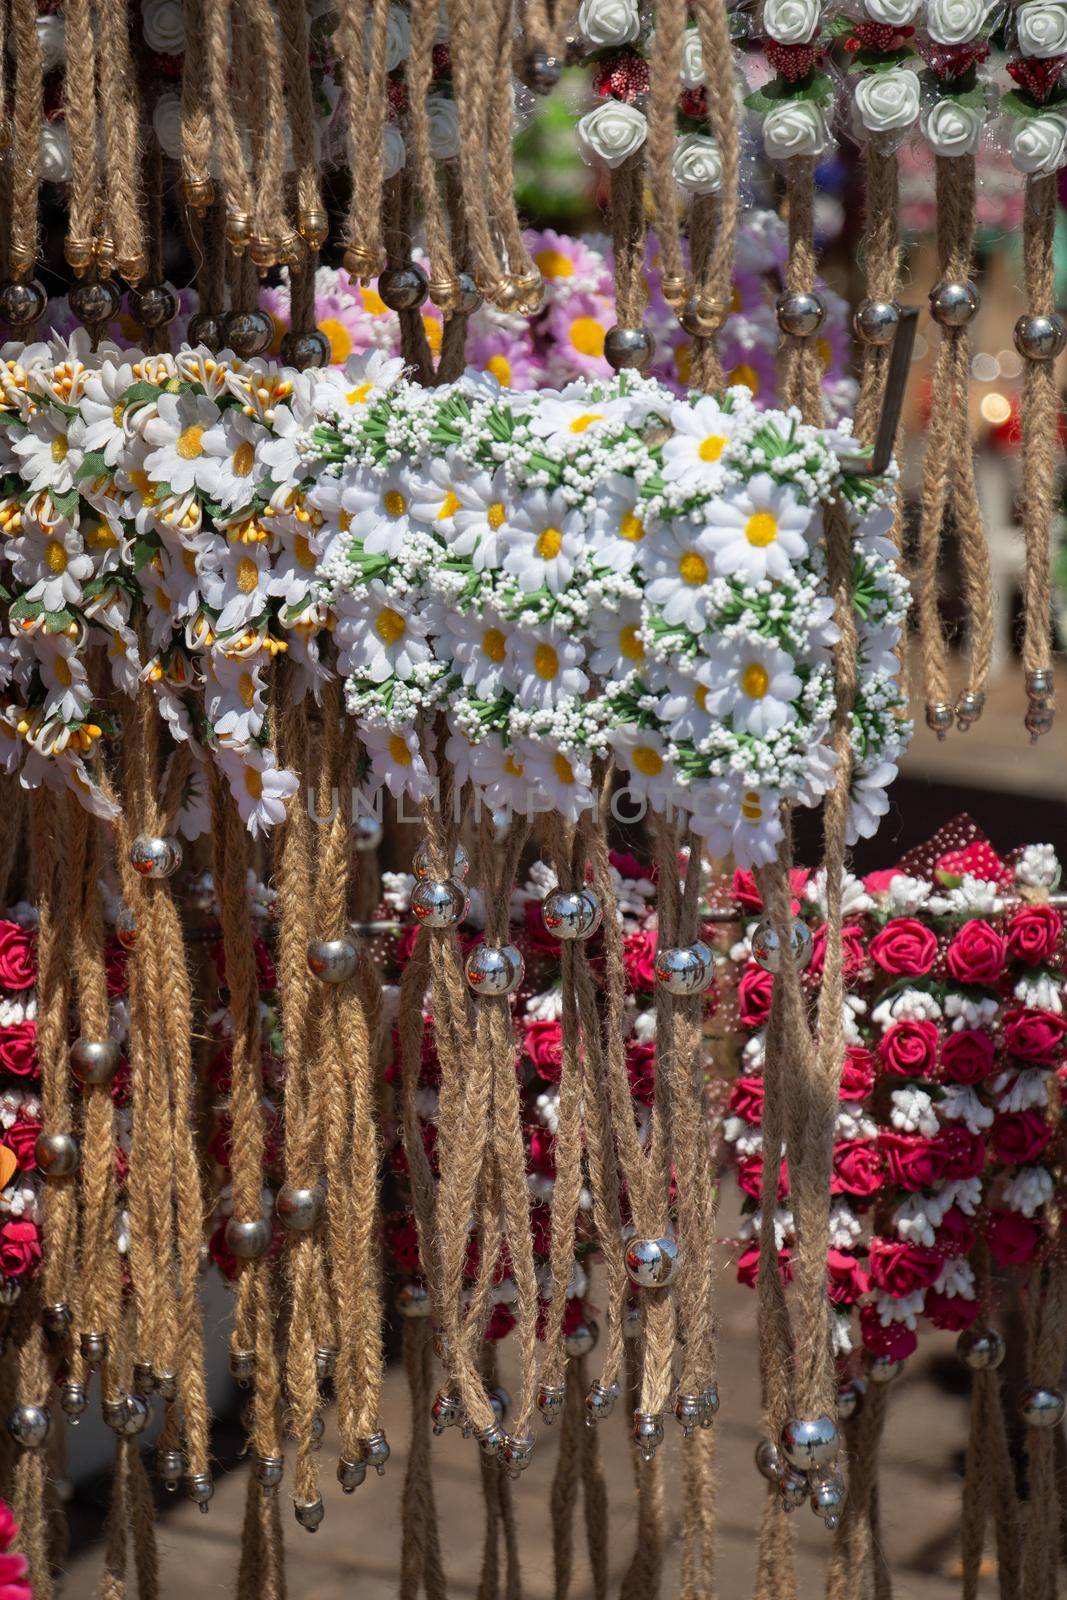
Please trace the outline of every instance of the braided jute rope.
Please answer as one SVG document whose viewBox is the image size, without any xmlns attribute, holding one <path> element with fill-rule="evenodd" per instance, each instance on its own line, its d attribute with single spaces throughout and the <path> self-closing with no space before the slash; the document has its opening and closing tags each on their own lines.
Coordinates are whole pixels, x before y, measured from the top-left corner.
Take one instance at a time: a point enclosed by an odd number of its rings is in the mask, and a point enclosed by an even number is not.
<svg viewBox="0 0 1067 1600">
<path fill-rule="evenodd" d="M 817 264 L 814 241 L 814 160 L 798 155 L 786 162 L 786 200 L 788 211 L 788 255 L 785 280 L 786 291 L 810 294 L 814 293 Z M 785 404 L 798 406 L 805 421 L 818 426 L 822 421 L 822 364 L 817 340 L 783 333 L 779 353 L 780 387 Z"/>
<path fill-rule="evenodd" d="M 14 54 L 13 119 L 13 159 L 11 163 L 11 202 L 8 223 L 8 262 L 11 275 L 17 278 L 30 274 L 37 258 L 39 242 L 38 183 L 40 164 L 40 133 L 44 110 L 42 58 L 36 26 L 36 6 L 33 0 L 10 0 L 10 31 Z"/>
<path fill-rule="evenodd" d="M 1027 1600 L 1057 1600 L 1060 1553 L 1060 1519 L 1050 1512 L 1058 1503 L 1055 1429 L 1030 1427 L 1027 1433 L 1028 1506 L 1024 1524 L 1021 1595 Z M 1027 1308 L 1027 1382 L 1041 1388 L 1055 1388 L 1060 1384 L 1067 1348 L 1067 1268 L 1060 1252 L 1036 1273 L 1030 1285 Z"/>
<path fill-rule="evenodd" d="M 403 1357 L 408 1384 L 411 1412 L 408 1455 L 402 1494 L 402 1530 L 400 1568 L 400 1592 L 415 1599 L 421 1591 L 428 1600 L 445 1600 L 447 1591 L 443 1566 L 431 1464 L 431 1439 L 430 1408 L 433 1394 L 432 1331 L 426 1319 L 406 1319 L 403 1332 Z"/>
<path fill-rule="evenodd" d="M 740 202 L 740 130 L 736 80 L 736 62 L 727 9 L 711 0 L 695 0 L 694 11 L 700 38 L 704 73 L 707 83 L 708 120 L 719 151 L 722 174 L 721 188 L 715 197 L 699 197 L 694 201 L 690 231 L 694 240 L 693 263 L 694 289 L 698 304 L 721 309 L 723 316 L 731 301 L 735 246 Z M 714 337 L 695 339 L 693 381 L 705 391 L 721 387 L 723 378 Z M 698 236 L 701 241 L 699 250 L 694 246 Z"/>
<path fill-rule="evenodd" d="M 682 46 L 687 7 L 683 0 L 661 0 L 656 13 L 656 28 L 651 49 L 647 145 L 651 200 L 665 281 L 683 285 L 673 301 L 680 308 L 688 297 L 688 275 L 682 254 L 677 195 L 672 166 L 676 135 L 678 89 L 682 62 Z"/>
<path fill-rule="evenodd" d="M 1025 619 L 1022 655 L 1026 673 L 1052 669 L 1051 581 L 1051 531 L 1056 511 L 1056 484 L 1059 455 L 1059 405 L 1054 361 L 1029 359 L 1025 363 L 1021 420 L 1022 432 L 1022 521 L 1026 548 Z M 1055 175 L 1026 179 L 1023 241 L 1027 307 L 1029 315 L 1048 315 L 1055 309 L 1053 243 L 1057 210 Z"/>
</svg>

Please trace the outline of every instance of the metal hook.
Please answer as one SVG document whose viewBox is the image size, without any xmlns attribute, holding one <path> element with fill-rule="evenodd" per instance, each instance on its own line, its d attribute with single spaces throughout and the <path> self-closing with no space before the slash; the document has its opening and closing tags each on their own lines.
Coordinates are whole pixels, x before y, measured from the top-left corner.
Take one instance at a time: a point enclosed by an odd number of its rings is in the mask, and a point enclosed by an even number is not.
<svg viewBox="0 0 1067 1600">
<path fill-rule="evenodd" d="M 889 467 L 900 422 L 916 334 L 919 308 L 914 306 L 901 306 L 892 346 L 875 441 L 870 455 L 841 456 L 840 463 L 843 472 L 877 477 L 884 475 Z"/>
</svg>

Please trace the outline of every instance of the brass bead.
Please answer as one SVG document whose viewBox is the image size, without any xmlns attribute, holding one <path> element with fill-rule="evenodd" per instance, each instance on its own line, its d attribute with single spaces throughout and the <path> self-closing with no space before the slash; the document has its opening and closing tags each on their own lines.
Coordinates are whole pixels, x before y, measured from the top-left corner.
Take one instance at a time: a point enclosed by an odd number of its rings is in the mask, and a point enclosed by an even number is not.
<svg viewBox="0 0 1067 1600">
<path fill-rule="evenodd" d="M 729 313 L 730 307 L 729 302 L 717 301 L 708 296 L 695 295 L 688 300 L 680 320 L 685 331 L 696 338 L 711 338 L 723 326 Z"/>
<path fill-rule="evenodd" d="M 33 246 L 21 243 L 12 242 L 9 248 L 9 266 L 13 278 L 18 279 L 25 277 L 32 271 L 36 263 L 36 251 Z"/>
<path fill-rule="evenodd" d="M 304 241 L 298 232 L 291 230 L 284 234 L 278 244 L 278 260 L 291 270 L 300 270 L 305 266 L 307 259 L 307 248 Z"/>
<path fill-rule="evenodd" d="M 249 245 L 252 235 L 252 220 L 248 213 L 240 212 L 227 212 L 224 231 L 226 240 L 234 254 L 241 255 Z"/>
<path fill-rule="evenodd" d="M 431 277 L 428 284 L 428 294 L 431 302 L 447 315 L 452 314 L 458 309 L 461 293 L 461 286 L 458 277 Z"/>
<path fill-rule="evenodd" d="M 666 302 L 677 314 L 680 308 L 684 307 L 689 295 L 689 287 L 687 279 L 681 275 L 664 275 L 661 281 L 661 291 Z"/>
<path fill-rule="evenodd" d="M 253 263 L 261 274 L 265 274 L 279 260 L 279 245 L 276 240 L 259 236 L 253 236 L 248 245 L 248 254 Z"/>
<path fill-rule="evenodd" d="M 331 351 L 328 339 L 320 330 L 314 329 L 301 334 L 287 333 L 282 340 L 280 353 L 283 363 L 302 371 L 311 368 L 321 368 L 329 365 Z"/>
<path fill-rule="evenodd" d="M 505 312 L 513 312 L 519 310 L 523 297 L 523 292 L 518 279 L 510 275 L 504 275 L 487 290 L 486 297 L 501 310 Z"/>
<path fill-rule="evenodd" d="M 144 252 L 137 252 L 127 257 L 116 257 L 115 267 L 118 273 L 124 280 L 132 285 L 140 282 L 148 274 L 148 260 Z"/>
<path fill-rule="evenodd" d="M 68 236 L 64 245 L 64 252 L 66 260 L 74 272 L 79 275 L 87 271 L 92 264 L 94 259 L 93 242 L 91 238 L 79 239 Z"/>
<path fill-rule="evenodd" d="M 267 312 L 256 309 L 248 311 L 233 311 L 223 319 L 222 330 L 223 343 L 241 358 L 246 360 L 263 353 L 270 347 L 274 329 L 273 320 Z"/>
<path fill-rule="evenodd" d="M 183 177 L 181 181 L 182 194 L 186 205 L 195 212 L 203 214 L 210 208 L 214 201 L 214 186 L 210 177 Z"/>
<path fill-rule="evenodd" d="M 153 328 L 167 326 L 177 318 L 180 307 L 178 294 L 169 283 L 146 286 L 132 291 L 130 295 L 130 309 L 133 315 L 144 328 Z"/>
<path fill-rule="evenodd" d="M 535 271 L 519 276 L 516 281 L 520 291 L 520 298 L 515 309 L 522 315 L 529 317 L 535 316 L 543 309 L 546 293 L 546 286 L 540 272 Z"/>
<path fill-rule="evenodd" d="M 222 338 L 221 318 L 208 312 L 198 311 L 190 320 L 187 333 L 188 343 L 193 346 L 206 345 L 211 351 L 221 348 Z"/>
<path fill-rule="evenodd" d="M 113 239 L 108 234 L 101 234 L 94 239 L 93 252 L 97 269 L 101 277 L 106 277 L 110 275 L 114 268 L 115 255 Z"/>
<path fill-rule="evenodd" d="M 380 272 L 385 264 L 384 251 L 370 251 L 365 245 L 351 244 L 346 248 L 342 260 L 342 265 L 351 278 L 366 282 Z"/>
<path fill-rule="evenodd" d="M 47 293 L 37 279 L 28 281 L 11 281 L 0 285 L 0 317 L 14 328 L 28 327 L 38 321 L 47 307 Z"/>
<path fill-rule="evenodd" d="M 311 250 L 319 250 L 326 241 L 329 229 L 327 213 L 322 209 L 311 208 L 300 213 L 298 220 L 299 232 Z"/>
</svg>

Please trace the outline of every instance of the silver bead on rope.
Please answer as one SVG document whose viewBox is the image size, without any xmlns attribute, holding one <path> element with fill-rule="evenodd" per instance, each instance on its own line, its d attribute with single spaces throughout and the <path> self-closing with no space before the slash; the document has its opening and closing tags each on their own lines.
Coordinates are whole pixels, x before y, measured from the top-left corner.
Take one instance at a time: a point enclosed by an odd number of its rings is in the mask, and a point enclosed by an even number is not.
<svg viewBox="0 0 1067 1600">
<path fill-rule="evenodd" d="M 931 315 L 940 326 L 954 329 L 966 326 L 975 317 L 980 305 L 980 296 L 973 282 L 965 281 L 939 280 L 930 291 L 929 296 Z"/>
<path fill-rule="evenodd" d="M 462 922 L 467 915 L 470 902 L 468 893 L 463 883 L 454 879 L 427 879 L 416 882 L 411 893 L 410 908 L 413 916 L 420 925 L 435 929 L 450 929 Z"/>
<path fill-rule="evenodd" d="M 323 1191 L 319 1186 L 301 1187 L 285 1184 L 278 1190 L 275 1200 L 275 1214 L 282 1227 L 291 1232 L 308 1232 L 315 1228 L 321 1216 L 323 1201 Z"/>
<path fill-rule="evenodd" d="M 209 1503 L 214 1494 L 214 1482 L 209 1473 L 193 1473 L 187 1475 L 185 1479 L 185 1487 L 188 1498 L 198 1505 L 202 1513 L 207 1513 Z"/>
<path fill-rule="evenodd" d="M 777 931 L 772 922 L 765 920 L 759 923 L 751 935 L 750 944 L 752 959 L 764 970 L 773 974 L 780 970 L 782 962 L 781 942 Z M 795 965 L 799 969 L 805 969 L 810 963 L 813 951 L 813 939 L 809 927 L 797 917 L 791 920 L 789 932 Z"/>
<path fill-rule="evenodd" d="M 837 1458 L 839 1447 L 839 1436 L 836 1424 L 830 1416 L 823 1414 L 813 1419 L 790 1418 L 783 1426 L 780 1438 L 780 1448 L 786 1461 L 797 1471 L 807 1472 L 831 1466 Z"/>
<path fill-rule="evenodd" d="M 595 1381 L 585 1396 L 586 1425 L 591 1427 L 604 1420 L 612 1414 L 616 1405 L 617 1394 L 615 1389 Z"/>
<path fill-rule="evenodd" d="M 310 1532 L 316 1532 L 325 1517 L 325 1510 L 323 1500 L 319 1497 L 311 1501 L 294 1501 L 294 1510 L 297 1522 L 301 1527 Z"/>
<path fill-rule="evenodd" d="M 776 316 L 780 330 L 787 335 L 799 338 L 808 338 L 817 333 L 825 318 L 825 308 L 818 296 L 810 292 L 785 290 L 777 298 L 775 304 Z"/>
<path fill-rule="evenodd" d="M 504 1449 L 505 1441 L 504 1431 L 495 1419 L 486 1427 L 476 1431 L 475 1436 L 481 1452 L 484 1456 L 490 1459 L 499 1459 Z"/>
<path fill-rule="evenodd" d="M 701 1410 L 700 1425 L 704 1428 L 710 1427 L 720 1408 L 720 1398 L 717 1385 L 711 1382 L 700 1394 Z"/>
<path fill-rule="evenodd" d="M 501 1462 L 511 1478 L 518 1478 L 527 1468 L 532 1460 L 534 1441 L 532 1433 L 527 1430 L 520 1433 L 506 1435 L 500 1457 Z"/>
<path fill-rule="evenodd" d="M 346 936 L 325 940 L 318 939 L 310 941 L 307 947 L 306 958 L 309 971 L 323 983 L 338 985 L 349 981 L 358 969 L 359 960 L 358 948 L 354 940 Z"/>
<path fill-rule="evenodd" d="M 597 1323 L 591 1319 L 577 1324 L 564 1336 L 563 1347 L 567 1356 L 573 1358 L 581 1358 L 592 1352 L 598 1342 L 599 1330 Z"/>
<path fill-rule="evenodd" d="M 882 1354 L 868 1354 L 865 1358 L 865 1368 L 870 1381 L 878 1384 L 885 1385 L 895 1381 L 903 1370 L 905 1361 Z"/>
<path fill-rule="evenodd" d="M 472 947 L 467 956 L 465 964 L 465 974 L 468 987 L 477 996 L 506 997 L 515 993 L 523 981 L 525 966 L 521 952 L 511 944 L 496 946 L 483 941 Z"/>
<path fill-rule="evenodd" d="M 633 370 L 643 373 L 652 361 L 655 351 L 655 341 L 653 335 L 645 328 L 628 328 L 616 324 L 606 332 L 604 343 L 604 358 L 614 371 Z"/>
<path fill-rule="evenodd" d="M 714 972 L 714 959 L 711 949 L 700 940 L 686 946 L 662 947 L 657 949 L 654 962 L 656 980 L 670 993 L 678 997 L 691 997 L 704 992 L 711 983 Z"/>
<path fill-rule="evenodd" d="M 165 1489 L 172 1494 L 179 1487 L 185 1468 L 185 1459 L 180 1451 L 169 1449 L 160 1449 L 156 1457 L 156 1471 Z"/>
<path fill-rule="evenodd" d="M 859 1380 L 852 1379 L 842 1384 L 837 1393 L 837 1414 L 839 1420 L 848 1420 L 856 1414 L 862 1402 L 863 1394 L 863 1386 Z"/>
<path fill-rule="evenodd" d="M 431 880 L 435 877 L 429 847 L 423 842 L 415 851 L 412 862 L 412 873 L 417 880 Z M 463 882 L 468 878 L 471 864 L 468 852 L 461 843 L 457 843 L 454 849 L 450 878 Z"/>
<path fill-rule="evenodd" d="M 241 1387 L 246 1388 L 251 1384 L 255 1374 L 255 1356 L 253 1351 L 237 1351 L 231 1350 L 229 1356 L 229 1368 L 231 1375 Z"/>
<path fill-rule="evenodd" d="M 627 1273 L 632 1283 L 641 1289 L 661 1289 L 670 1284 L 676 1274 L 678 1263 L 678 1245 L 674 1237 L 644 1238 L 635 1236 L 626 1241 L 624 1261 Z"/>
<path fill-rule="evenodd" d="M 8 1415 L 7 1424 L 8 1431 L 15 1444 L 22 1450 L 29 1451 L 41 1449 L 47 1441 L 51 1426 L 51 1417 L 47 1407 L 31 1404 L 16 1404 Z"/>
<path fill-rule="evenodd" d="M 542 920 L 547 931 L 556 938 L 563 940 L 586 940 L 596 933 L 602 923 L 602 910 L 598 897 L 592 889 L 584 887 L 572 891 L 557 889 L 550 892 L 542 903 Z"/>
<path fill-rule="evenodd" d="M 179 869 L 182 862 L 182 850 L 177 840 L 171 837 L 144 835 L 139 835 L 134 840 L 130 848 L 129 860 L 132 867 L 142 877 L 154 880 L 166 879 Z"/>
<path fill-rule="evenodd" d="M 434 1434 L 439 1435 L 447 1428 L 458 1426 L 462 1422 L 463 1410 L 461 1395 L 455 1391 L 441 1390 L 436 1396 L 431 1407 L 431 1415 Z"/>
<path fill-rule="evenodd" d="M 683 1437 L 688 1438 L 692 1437 L 697 1426 L 703 1425 L 704 1417 L 703 1395 L 694 1391 L 677 1394 L 673 1413 L 682 1429 Z"/>
<path fill-rule="evenodd" d="M 315 1355 L 316 1376 L 319 1383 L 324 1384 L 331 1380 L 335 1374 L 337 1359 L 340 1351 L 335 1347 L 320 1346 L 316 1348 Z"/>
<path fill-rule="evenodd" d="M 885 346 L 893 342 L 900 319 L 900 309 L 896 302 L 865 299 L 857 308 L 853 317 L 853 327 L 856 337 L 864 343 L 875 346 Z"/>
<path fill-rule="evenodd" d="M 87 1407 L 88 1399 L 85 1385 L 77 1382 L 67 1381 L 60 1387 L 60 1405 L 71 1426 L 77 1426 Z"/>
<path fill-rule="evenodd" d="M 777 1479 L 780 1502 L 784 1511 L 791 1512 L 803 1504 L 808 1494 L 808 1481 L 805 1475 L 783 1463 Z"/>
<path fill-rule="evenodd" d="M 384 1432 L 377 1428 L 372 1434 L 360 1442 L 362 1459 L 367 1467 L 373 1469 L 380 1476 L 384 1475 L 391 1452 Z"/>
<path fill-rule="evenodd" d="M 342 1456 L 338 1462 L 336 1475 L 344 1493 L 351 1494 L 364 1483 L 367 1473 L 366 1463 L 361 1459 L 354 1459 Z"/>
<path fill-rule="evenodd" d="M 396 1292 L 394 1303 L 399 1315 L 411 1320 L 421 1320 L 429 1317 L 432 1312 L 432 1300 L 426 1285 L 415 1280 L 400 1285 Z"/>
<path fill-rule="evenodd" d="M 52 1337 L 59 1339 L 64 1338 L 70 1330 L 73 1314 L 70 1305 L 64 1301 L 58 1301 L 44 1306 L 41 1313 L 41 1321 L 46 1332 Z"/>
<path fill-rule="evenodd" d="M 813 1512 L 822 1518 L 825 1526 L 829 1531 L 837 1530 L 846 1499 L 846 1489 L 840 1473 L 831 1469 L 821 1469 L 809 1476 L 809 1500 Z"/>
<path fill-rule="evenodd" d="M 77 1138 L 73 1134 L 56 1132 L 42 1132 L 37 1138 L 34 1149 L 37 1168 L 44 1178 L 57 1180 L 72 1176 L 79 1168 L 80 1152 Z"/>
<path fill-rule="evenodd" d="M 1065 1397 L 1059 1390 L 1034 1385 L 1022 1397 L 1021 1412 L 1023 1419 L 1029 1427 L 1036 1429 L 1050 1429 L 1058 1426 L 1063 1419 L 1065 1411 Z"/>
<path fill-rule="evenodd" d="M 388 308 L 397 312 L 415 310 L 422 306 L 428 295 L 429 282 L 426 273 L 415 262 L 409 262 L 402 266 L 384 269 L 378 276 L 377 293 Z"/>
<path fill-rule="evenodd" d="M 547 1425 L 551 1425 L 562 1412 L 565 1400 L 565 1387 L 561 1384 L 542 1383 L 539 1388 L 536 1401 L 537 1407 Z"/>
<path fill-rule="evenodd" d="M 651 1462 L 664 1438 L 664 1429 L 662 1419 L 657 1415 L 638 1411 L 634 1413 L 633 1428 L 633 1439 L 644 1461 Z"/>
<path fill-rule="evenodd" d="M 928 703 L 925 709 L 925 718 L 928 728 L 935 733 L 939 741 L 943 741 L 954 722 L 954 715 L 953 708 L 944 702 Z"/>
<path fill-rule="evenodd" d="M 1031 313 L 1024 314 L 1016 322 L 1013 335 L 1015 347 L 1019 354 L 1030 361 L 1047 362 L 1055 360 L 1067 346 L 1067 326 L 1059 314 L 1052 312 L 1047 314 Z"/>
<path fill-rule="evenodd" d="M 118 1042 L 112 1039 L 96 1040 L 79 1037 L 70 1048 L 69 1059 L 72 1073 L 76 1081 L 83 1087 L 105 1085 L 111 1082 L 118 1070 L 121 1060 L 121 1052 Z"/>
<path fill-rule="evenodd" d="M 242 1260 L 251 1260 L 263 1257 L 270 1249 L 273 1236 L 270 1222 L 263 1218 L 245 1221 L 231 1216 L 227 1221 L 224 1233 L 225 1243 L 234 1256 Z"/>
<path fill-rule="evenodd" d="M 955 708 L 956 723 L 960 731 L 966 732 L 979 720 L 984 709 L 986 697 L 982 691 L 966 690 L 959 696 Z"/>
<path fill-rule="evenodd" d="M 778 1447 L 771 1439 L 761 1438 L 757 1444 L 754 1456 L 756 1467 L 761 1476 L 771 1483 L 778 1483 L 782 1469 L 782 1463 Z"/>
<path fill-rule="evenodd" d="M 90 1330 L 81 1333 L 79 1341 L 80 1356 L 90 1370 L 97 1370 L 106 1360 L 109 1353 L 109 1343 L 107 1333 Z"/>
<path fill-rule="evenodd" d="M 1025 687 L 1028 703 L 1024 726 L 1029 733 L 1032 743 L 1052 729 L 1054 714 L 1051 699 L 1054 689 L 1054 675 L 1051 667 L 1029 670 L 1025 676 Z"/>
<path fill-rule="evenodd" d="M 1001 1365 L 1005 1354 L 1005 1342 L 997 1329 L 990 1327 L 973 1327 L 962 1331 L 957 1340 L 957 1353 L 961 1361 L 973 1371 L 995 1370 Z"/>
</svg>

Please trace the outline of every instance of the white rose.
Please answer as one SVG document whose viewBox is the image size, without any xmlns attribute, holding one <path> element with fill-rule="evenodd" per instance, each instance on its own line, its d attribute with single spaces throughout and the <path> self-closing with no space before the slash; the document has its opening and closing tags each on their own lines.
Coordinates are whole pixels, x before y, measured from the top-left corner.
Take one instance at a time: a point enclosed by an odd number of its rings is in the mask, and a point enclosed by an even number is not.
<svg viewBox="0 0 1067 1600">
<path fill-rule="evenodd" d="M 923 116 L 921 124 L 923 136 L 936 156 L 951 157 L 977 154 L 981 143 L 985 120 L 985 108 L 966 105 L 949 96 L 934 102 Z"/>
<path fill-rule="evenodd" d="M 864 8 L 868 17 L 873 21 L 895 27 L 902 27 L 911 23 L 919 9 L 921 0 L 864 0 Z"/>
<path fill-rule="evenodd" d="M 1030 0 L 1019 7 L 1016 14 L 1019 51 L 1025 56 L 1046 59 L 1067 53 L 1067 5 L 1060 3 L 1048 3 L 1044 0 Z"/>
<path fill-rule="evenodd" d="M 60 66 L 65 57 L 65 25 L 62 15 L 50 14 L 36 17 L 36 27 L 43 71 L 47 73 Z"/>
<path fill-rule="evenodd" d="M 695 28 L 686 29 L 683 39 L 681 69 L 681 81 L 686 88 L 696 88 L 702 86 L 706 81 L 703 64 L 702 47 L 699 31 Z"/>
<path fill-rule="evenodd" d="M 973 41 L 981 34 L 991 8 L 991 0 L 928 0 L 927 17 L 927 28 L 931 39 L 940 44 L 950 45 Z"/>
<path fill-rule="evenodd" d="M 182 133 L 181 100 L 179 94 L 168 90 L 159 95 L 152 115 L 153 125 L 159 144 L 165 155 L 173 159 L 180 159 L 182 154 Z"/>
<path fill-rule="evenodd" d="M 693 194 L 702 196 L 717 193 L 722 185 L 722 166 L 721 155 L 716 141 L 708 135 L 690 132 L 677 140 L 672 161 L 672 173 L 675 180 L 682 188 Z"/>
<path fill-rule="evenodd" d="M 817 31 L 820 20 L 820 9 L 819 0 L 765 0 L 763 15 L 763 27 L 766 34 L 775 41 L 784 44 L 807 44 Z"/>
<path fill-rule="evenodd" d="M 867 74 L 860 78 L 855 87 L 855 103 L 863 127 L 873 133 L 909 128 L 918 117 L 920 106 L 920 82 L 917 73 L 908 68 L 901 67 Z"/>
<path fill-rule="evenodd" d="M 577 17 L 578 29 L 587 41 L 598 48 L 623 45 L 636 39 L 640 30 L 640 18 L 635 0 L 582 0 Z"/>
<path fill-rule="evenodd" d="M 1050 175 L 1067 162 L 1067 118 L 1059 114 L 1050 112 L 1037 116 L 1017 119 L 1013 124 L 1009 140 L 1011 159 L 1018 170 L 1029 175 Z"/>
<path fill-rule="evenodd" d="M 161 53 L 176 54 L 184 51 L 185 40 L 181 0 L 142 0 L 142 23 L 144 39 L 150 49 Z"/>
<path fill-rule="evenodd" d="M 390 4 L 387 17 L 385 51 L 386 72 L 393 72 L 410 54 L 410 21 L 407 11 L 396 5 Z M 369 67 L 371 50 L 373 19 L 369 12 L 364 27 L 364 64 Z"/>
<path fill-rule="evenodd" d="M 577 124 L 577 137 L 582 155 L 588 162 L 599 162 L 612 169 L 621 165 L 643 145 L 647 134 L 647 123 L 644 114 L 637 108 L 617 100 L 607 100 L 583 116 Z"/>
<path fill-rule="evenodd" d="M 442 96 L 432 95 L 427 98 L 427 111 L 430 151 L 435 160 L 442 161 L 453 159 L 459 155 L 460 133 L 458 111 L 454 101 Z"/>
<path fill-rule="evenodd" d="M 40 140 L 40 180 L 59 183 L 68 181 L 72 174 L 71 152 L 68 134 L 64 122 L 44 122 L 42 126 Z"/>
<path fill-rule="evenodd" d="M 383 178 L 387 180 L 393 177 L 402 170 L 406 162 L 406 148 L 404 139 L 396 124 L 386 123 L 383 130 Z"/>
<path fill-rule="evenodd" d="M 765 115 L 762 130 L 765 151 L 769 159 L 782 160 L 799 156 L 818 158 L 830 148 L 831 138 L 822 108 L 812 101 L 788 100 L 776 105 Z"/>
</svg>

